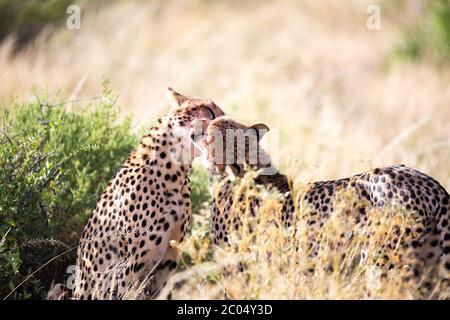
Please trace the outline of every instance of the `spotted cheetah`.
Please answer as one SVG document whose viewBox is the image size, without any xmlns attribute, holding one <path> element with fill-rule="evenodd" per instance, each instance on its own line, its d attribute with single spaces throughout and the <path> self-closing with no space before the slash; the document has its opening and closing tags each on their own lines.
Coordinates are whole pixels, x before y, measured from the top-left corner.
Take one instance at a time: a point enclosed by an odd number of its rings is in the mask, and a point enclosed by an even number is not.
<svg viewBox="0 0 450 320">
<path fill-rule="evenodd" d="M 126 293 L 146 282 L 141 294 L 134 298 L 147 299 L 156 297 L 170 275 L 176 268 L 180 259 L 176 243 L 183 241 L 191 214 L 190 188 L 188 175 L 196 152 L 189 138 L 189 131 L 193 119 L 204 118 L 211 120 L 225 114 L 212 100 L 186 97 L 168 88 L 167 97 L 171 108 L 168 115 L 158 120 L 158 125 L 151 128 L 149 133 L 143 137 L 137 149 L 133 151 L 120 169 L 110 181 L 101 196 L 81 235 L 77 255 L 77 273 L 74 292 L 74 299 L 117 299 L 124 298 Z"/>
<path fill-rule="evenodd" d="M 254 215 L 254 209 L 260 200 L 252 197 L 248 198 L 249 190 L 242 190 L 238 193 L 232 190 L 240 184 L 238 178 L 242 178 L 247 171 L 247 164 L 253 163 L 253 169 L 261 169 L 262 173 L 255 178 L 256 187 L 260 186 L 270 190 L 274 190 L 281 194 L 283 207 L 281 218 L 284 226 L 291 226 L 291 217 L 294 211 L 294 202 L 290 188 L 291 182 L 286 175 L 281 173 L 275 168 L 266 152 L 259 146 L 259 142 L 270 129 L 264 124 L 258 123 L 248 127 L 235 121 L 228 117 L 219 117 L 212 122 L 206 119 L 194 120 L 191 135 L 194 143 L 206 156 L 206 163 L 212 176 L 220 177 L 220 186 L 216 194 L 211 187 L 212 199 L 211 209 L 212 217 L 212 226 L 215 245 L 221 245 L 229 242 L 229 228 L 238 229 L 241 223 L 239 217 L 230 214 L 231 208 L 246 199 L 250 201 L 250 212 Z M 233 161 L 227 163 L 226 159 L 230 152 L 236 155 Z M 229 147 L 227 152 L 219 154 L 218 142 L 224 148 Z M 251 155 L 256 155 L 254 159 L 250 159 Z"/>
<path fill-rule="evenodd" d="M 394 165 L 369 171 L 344 179 L 314 182 L 308 185 L 308 189 L 300 196 L 297 204 L 298 208 L 308 206 L 311 210 L 308 226 L 312 229 L 322 227 L 334 211 L 335 198 L 339 191 L 350 187 L 356 190 L 357 196 L 365 206 L 359 207 L 355 218 L 357 223 L 367 222 L 367 208 L 383 207 L 389 204 L 399 204 L 415 215 L 417 221 L 414 230 L 406 230 L 413 235 L 403 246 L 415 260 L 422 262 L 410 270 L 417 280 L 422 270 L 428 267 L 438 269 L 440 265 L 445 279 L 449 280 L 450 268 L 450 195 L 435 179 L 418 171 L 402 165 Z M 221 117 L 213 120 L 203 119 L 195 120 L 196 128 L 191 134 L 194 144 L 204 153 L 211 174 L 222 179 L 222 184 L 218 193 L 212 195 L 212 210 L 213 230 L 215 243 L 222 244 L 227 242 L 230 228 L 239 228 L 239 218 L 234 215 L 231 221 L 230 209 L 235 202 L 243 201 L 242 197 L 236 199 L 232 190 L 234 177 L 243 177 L 250 167 L 261 172 L 255 180 L 256 185 L 272 186 L 285 195 L 283 202 L 283 219 L 288 225 L 294 214 L 295 208 L 291 193 L 289 179 L 274 169 L 267 155 L 259 145 L 259 141 L 269 129 L 265 124 L 257 124 L 249 127 L 238 123 L 228 117 Z M 247 137 L 245 142 L 236 140 L 239 135 Z M 250 165 L 249 160 L 252 154 L 254 159 Z M 312 237 L 310 247 L 314 244 L 314 237 Z"/>
</svg>

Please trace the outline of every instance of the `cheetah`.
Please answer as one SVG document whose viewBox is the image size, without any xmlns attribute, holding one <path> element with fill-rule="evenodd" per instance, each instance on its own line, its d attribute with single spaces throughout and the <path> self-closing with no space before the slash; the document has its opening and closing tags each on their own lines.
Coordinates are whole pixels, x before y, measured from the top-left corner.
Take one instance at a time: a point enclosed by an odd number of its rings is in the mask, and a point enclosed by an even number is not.
<svg viewBox="0 0 450 320">
<path fill-rule="evenodd" d="M 333 215 L 335 197 L 341 190 L 351 187 L 356 191 L 357 196 L 365 206 L 357 208 L 355 219 L 357 223 L 367 222 L 367 209 L 381 207 L 391 204 L 399 204 L 414 215 L 416 221 L 414 230 L 406 230 L 412 235 L 402 247 L 412 259 L 422 262 L 410 268 L 412 278 L 419 279 L 422 270 L 428 268 L 440 270 L 447 283 L 450 275 L 450 196 L 443 186 L 430 176 L 403 165 L 395 165 L 379 168 L 342 179 L 329 181 L 320 181 L 308 184 L 306 191 L 293 201 L 290 188 L 291 184 L 289 178 L 274 169 L 269 157 L 259 145 L 260 139 L 270 128 L 262 123 L 247 127 L 227 117 L 221 117 L 213 120 L 203 119 L 195 120 L 196 125 L 191 134 L 194 143 L 204 155 L 211 175 L 218 177 L 222 180 L 219 192 L 212 195 L 212 226 L 215 244 L 227 243 L 231 228 L 239 229 L 239 218 L 235 214 L 231 220 L 230 209 L 234 202 L 243 201 L 242 197 L 236 199 L 232 191 L 234 179 L 243 177 L 250 168 L 259 170 L 259 175 L 255 179 L 254 183 L 277 189 L 284 194 L 282 219 L 288 227 L 294 218 L 295 204 L 299 208 L 306 206 L 312 210 L 308 224 L 309 229 L 320 228 Z M 246 137 L 245 142 L 237 139 L 239 135 Z M 314 246 L 314 237 L 312 237 L 309 245 Z M 252 153 L 254 159 L 249 163 Z"/>
<path fill-rule="evenodd" d="M 193 159 L 198 153 L 190 141 L 189 134 L 191 124 L 194 119 L 203 118 L 210 120 L 224 115 L 222 109 L 209 99 L 185 97 L 168 87 L 167 96 L 171 108 L 168 115 L 158 120 L 158 124 L 150 129 L 150 133 L 144 136 L 136 150 L 131 153 L 123 165 L 107 185 L 89 219 L 81 236 L 77 253 L 77 273 L 73 298 L 78 299 L 118 299 L 125 298 L 128 291 L 138 288 L 142 289 L 136 299 L 150 299 L 156 297 L 168 278 L 175 271 L 180 258 L 176 244 L 183 241 L 191 214 L 190 190 L 188 177 Z"/>
<path fill-rule="evenodd" d="M 248 127 L 236 122 L 228 117 L 220 117 L 212 121 L 205 119 L 194 120 L 191 135 L 193 142 L 206 156 L 206 163 L 211 174 L 210 177 L 220 177 L 220 187 L 216 195 L 211 187 L 210 189 L 212 200 L 211 208 L 212 218 L 213 240 L 215 245 L 222 245 L 229 242 L 229 228 L 238 229 L 241 223 L 239 217 L 230 214 L 232 206 L 244 200 L 247 189 L 239 193 L 233 192 L 233 188 L 239 184 L 237 178 L 241 178 L 246 174 L 248 163 L 254 163 L 254 169 L 261 169 L 262 173 L 255 178 L 255 185 L 279 192 L 282 196 L 282 211 L 281 220 L 284 226 L 290 227 L 294 208 L 294 202 L 290 187 L 292 183 L 287 176 L 279 172 L 272 163 L 267 153 L 259 146 L 259 142 L 270 129 L 264 124 L 258 123 Z M 251 202 L 250 211 L 254 216 L 254 208 L 258 206 L 259 200 L 251 197 L 247 200 Z M 229 163 L 225 161 L 230 151 L 237 157 Z M 219 154 L 218 142 L 222 147 L 229 146 L 228 151 Z M 255 155 L 255 159 L 250 159 L 251 155 Z"/>
</svg>

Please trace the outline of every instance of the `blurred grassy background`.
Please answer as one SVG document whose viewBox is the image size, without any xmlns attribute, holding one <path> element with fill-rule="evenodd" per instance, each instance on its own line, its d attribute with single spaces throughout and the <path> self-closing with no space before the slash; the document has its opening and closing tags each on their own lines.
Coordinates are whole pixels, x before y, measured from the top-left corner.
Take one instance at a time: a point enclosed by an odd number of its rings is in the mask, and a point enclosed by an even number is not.
<svg viewBox="0 0 450 320">
<path fill-rule="evenodd" d="M 340 1 L 214 1 L 198 0 L 194 1 L 145 1 L 82 2 L 81 30 L 68 30 L 59 4 L 53 6 L 58 13 L 47 13 L 51 24 L 14 54 L 15 45 L 11 37 L 5 36 L 0 48 L 0 101 L 4 103 L 14 98 L 28 99 L 37 88 L 46 88 L 50 94 L 59 92 L 63 97 L 72 98 L 99 95 L 103 75 L 109 77 L 113 89 L 119 93 L 119 101 L 134 118 L 134 123 L 146 126 L 165 108 L 164 88 L 169 85 L 187 94 L 211 97 L 232 116 L 247 122 L 265 121 L 280 137 L 279 159 L 283 168 L 304 181 L 335 178 L 384 164 L 401 163 L 420 169 L 438 178 L 446 187 L 450 188 L 450 99 L 448 62 L 450 43 L 450 1 L 348 1 L 344 4 Z M 366 27 L 367 7 L 371 4 L 379 5 L 381 10 L 381 30 L 370 30 Z M 26 21 L 17 14 L 18 21 Z"/>
</svg>

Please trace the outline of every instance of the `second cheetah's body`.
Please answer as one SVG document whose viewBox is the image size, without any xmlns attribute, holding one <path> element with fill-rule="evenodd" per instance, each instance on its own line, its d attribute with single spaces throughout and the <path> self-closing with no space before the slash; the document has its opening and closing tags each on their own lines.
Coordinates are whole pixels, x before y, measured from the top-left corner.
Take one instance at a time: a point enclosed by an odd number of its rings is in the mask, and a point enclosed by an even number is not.
<svg viewBox="0 0 450 320">
<path fill-rule="evenodd" d="M 413 230 L 409 231 L 415 236 L 403 244 L 403 249 L 408 250 L 418 263 L 411 270 L 415 276 L 419 277 L 423 268 L 442 266 L 444 278 L 449 280 L 450 268 L 450 197 L 448 193 L 435 179 L 416 170 L 401 165 L 379 168 L 347 178 L 338 180 L 316 182 L 309 185 L 308 190 L 299 198 L 298 207 L 307 206 L 311 212 L 308 224 L 312 231 L 322 227 L 334 211 L 334 202 L 336 194 L 341 190 L 350 187 L 355 189 L 358 196 L 367 205 L 359 208 L 355 214 L 356 223 L 363 223 L 367 221 L 366 213 L 369 207 L 382 207 L 388 204 L 398 204 L 415 215 L 416 222 Z M 227 173 L 219 193 L 213 194 L 212 207 L 214 239 L 216 243 L 222 243 L 228 240 L 227 236 L 231 228 L 239 228 L 239 217 L 235 215 L 230 220 L 230 209 L 234 202 L 240 200 L 233 197 L 233 182 L 229 175 L 242 177 L 246 171 L 247 164 L 235 162 L 238 157 L 218 164 L 216 158 L 217 148 L 224 148 L 222 143 L 217 144 L 217 132 L 223 133 L 227 130 L 243 129 L 249 131 L 256 131 L 254 126 L 246 127 L 226 117 L 222 117 L 211 121 L 205 121 L 203 126 L 205 134 L 200 144 L 196 142 L 207 157 L 208 165 L 212 174 L 219 177 Z M 268 175 L 264 175 L 267 167 L 257 162 L 252 165 L 254 169 L 261 169 L 263 174 L 256 178 L 255 183 L 266 186 L 271 186 L 286 195 L 283 201 L 283 215 L 289 219 L 293 219 L 295 208 L 288 185 L 286 176 L 273 171 Z M 247 160 L 249 153 L 255 153 L 263 158 L 268 157 L 259 146 L 259 140 L 262 136 L 256 132 L 257 139 L 243 144 L 234 143 L 231 154 L 244 153 Z M 314 245 L 314 237 L 311 237 L 310 247 Z"/>
<path fill-rule="evenodd" d="M 116 175 L 112 179 L 103 193 L 82 234 L 77 255 L 77 278 L 75 282 L 74 299 L 97 299 L 124 298 L 126 293 L 136 292 L 135 298 L 154 298 L 177 266 L 179 259 L 178 249 L 170 244 L 182 241 L 186 232 L 191 212 L 190 189 L 188 176 L 193 158 L 189 141 L 189 129 L 193 119 L 205 117 L 211 119 L 224 114 L 211 100 L 184 97 L 169 89 L 168 94 L 172 109 L 167 117 L 160 121 L 159 126 L 152 128 L 151 133 L 143 138 L 137 150 L 133 152 Z"/>
<path fill-rule="evenodd" d="M 450 271 L 450 265 L 448 260 L 450 231 L 448 223 L 450 211 L 449 194 L 438 182 L 429 176 L 403 165 L 395 165 L 376 169 L 344 179 L 329 181 L 314 182 L 302 198 L 299 205 L 309 206 L 311 211 L 311 218 L 307 225 L 321 227 L 334 211 L 334 199 L 338 191 L 350 187 L 355 189 L 359 198 L 366 202 L 366 206 L 361 206 L 356 214 L 355 219 L 357 223 L 365 223 L 368 219 L 366 214 L 368 207 L 383 207 L 388 204 L 397 204 L 414 214 L 415 221 L 414 230 L 407 230 L 415 235 L 408 243 L 403 244 L 405 249 L 410 249 L 415 259 L 421 262 L 421 267 L 432 267 L 437 265 L 442 257 L 446 269 Z M 421 270 L 413 270 L 414 274 L 418 275 Z"/>
</svg>

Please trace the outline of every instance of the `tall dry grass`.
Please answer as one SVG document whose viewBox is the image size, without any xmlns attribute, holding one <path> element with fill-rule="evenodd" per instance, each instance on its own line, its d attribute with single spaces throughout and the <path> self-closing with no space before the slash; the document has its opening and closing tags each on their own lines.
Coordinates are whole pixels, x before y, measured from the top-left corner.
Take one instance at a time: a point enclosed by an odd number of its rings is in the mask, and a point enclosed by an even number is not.
<svg viewBox="0 0 450 320">
<path fill-rule="evenodd" d="M 103 75 L 110 78 L 112 86 L 120 95 L 120 102 L 134 117 L 136 124 L 148 126 L 165 107 L 164 88 L 169 85 L 187 94 L 211 97 L 233 117 L 243 122 L 265 122 L 273 129 L 264 140 L 279 139 L 279 147 L 272 156 L 284 173 L 296 178 L 299 183 L 343 177 L 377 166 L 400 163 L 416 168 L 436 178 L 449 190 L 450 184 L 450 71 L 425 61 L 390 66 L 387 57 L 390 49 L 394 46 L 403 27 L 419 17 L 422 1 L 377 1 L 382 10 L 381 30 L 366 29 L 366 9 L 373 1 L 285 1 L 155 1 L 119 1 L 97 8 L 89 5 L 83 12 L 81 30 L 61 30 L 43 35 L 29 48 L 16 56 L 11 56 L 12 44 L 10 40 L 0 45 L 0 102 L 4 103 L 14 98 L 29 99 L 35 89 L 45 88 L 51 93 L 59 92 L 68 99 L 99 95 Z M 361 280 L 356 287 L 324 275 L 311 279 L 294 272 L 282 273 L 269 261 L 251 260 L 250 267 L 242 274 L 233 274 L 217 282 L 200 282 L 176 293 L 177 297 L 216 297 L 223 292 L 220 286 L 235 283 L 234 297 L 311 298 L 412 297 L 387 290 L 379 294 L 369 294 Z M 186 243 L 196 243 L 198 262 L 203 262 L 202 253 L 212 255 L 207 238 L 208 211 L 204 216 L 196 215 L 192 238 Z M 269 230 L 269 234 L 258 240 L 262 251 L 274 240 L 281 241 L 280 248 L 289 242 L 279 230 Z M 291 283 L 306 289 L 289 291 Z M 275 278 L 264 276 L 265 271 L 270 272 Z M 247 276 L 255 278 L 255 282 L 248 282 Z"/>
<path fill-rule="evenodd" d="M 413 214 L 398 206 L 370 209 L 367 213 L 368 220 L 364 225 L 356 222 L 352 213 L 361 203 L 353 189 L 341 191 L 336 198 L 334 215 L 320 228 L 314 228 L 308 223 L 312 209 L 302 205 L 295 210 L 296 223 L 287 229 L 282 227 L 281 212 L 282 202 L 279 194 L 253 188 L 254 193 L 243 198 L 249 202 L 251 197 L 262 200 L 254 216 L 247 210 L 232 209 L 230 215 L 239 214 L 242 224 L 240 230 L 230 230 L 231 245 L 224 247 L 212 247 L 208 236 L 209 220 L 207 212 L 196 217 L 197 228 L 182 248 L 194 262 L 194 266 L 172 277 L 159 298 L 166 298 L 170 292 L 173 299 L 221 299 L 225 297 L 233 299 L 450 299 L 449 291 L 439 276 L 433 275 L 431 270 L 423 269 L 423 277 L 417 282 L 406 282 L 409 267 L 401 243 L 409 237 L 407 230 L 416 225 Z M 236 197 L 240 195 L 238 188 L 252 189 L 254 173 L 245 176 L 236 189 Z M 306 190 L 307 186 L 297 186 L 293 191 L 298 197 Z M 308 244 L 311 237 L 318 246 L 311 248 Z M 426 281 L 431 284 L 429 289 L 424 289 Z M 241 207 L 250 208 L 250 203 Z"/>
</svg>

